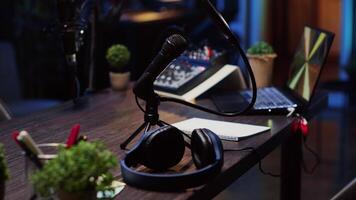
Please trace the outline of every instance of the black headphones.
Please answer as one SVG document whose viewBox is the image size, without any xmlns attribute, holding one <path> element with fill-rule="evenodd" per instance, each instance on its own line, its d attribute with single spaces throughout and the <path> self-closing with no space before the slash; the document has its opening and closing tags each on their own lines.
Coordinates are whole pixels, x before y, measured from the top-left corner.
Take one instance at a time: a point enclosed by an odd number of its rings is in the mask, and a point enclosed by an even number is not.
<svg viewBox="0 0 356 200">
<path fill-rule="evenodd" d="M 144 189 L 153 190 L 179 190 L 202 185 L 219 173 L 223 164 L 223 147 L 220 138 L 214 133 L 207 129 L 195 129 L 192 133 L 190 138 L 191 142 L 190 147 L 193 160 L 197 170 L 193 172 L 178 174 L 149 173 L 137 171 L 130 167 L 140 164 L 156 171 L 164 171 L 174 166 L 180 162 L 184 155 L 185 147 L 184 133 L 173 126 L 166 125 L 155 130 L 145 133 L 133 149 L 129 151 L 124 159 L 120 161 L 122 175 L 125 183 L 132 186 Z"/>
</svg>

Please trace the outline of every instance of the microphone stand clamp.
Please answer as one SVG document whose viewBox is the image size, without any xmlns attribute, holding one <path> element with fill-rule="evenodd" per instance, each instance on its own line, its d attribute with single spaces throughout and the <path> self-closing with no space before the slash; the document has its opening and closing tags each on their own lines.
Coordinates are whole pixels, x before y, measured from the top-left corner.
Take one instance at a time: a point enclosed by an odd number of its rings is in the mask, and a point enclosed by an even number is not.
<svg viewBox="0 0 356 200">
<path fill-rule="evenodd" d="M 144 113 L 144 122 L 132 133 L 130 137 L 126 139 L 123 143 L 120 144 L 120 148 L 123 150 L 127 150 L 126 148 L 129 143 L 143 130 L 144 130 L 144 134 L 149 131 L 153 126 L 157 126 L 157 125 L 161 127 L 165 125 L 167 125 L 167 123 L 159 119 L 158 108 L 158 107 L 160 103 L 160 97 L 155 93 L 153 93 L 152 97 L 147 99 L 146 104 L 146 109 Z"/>
</svg>

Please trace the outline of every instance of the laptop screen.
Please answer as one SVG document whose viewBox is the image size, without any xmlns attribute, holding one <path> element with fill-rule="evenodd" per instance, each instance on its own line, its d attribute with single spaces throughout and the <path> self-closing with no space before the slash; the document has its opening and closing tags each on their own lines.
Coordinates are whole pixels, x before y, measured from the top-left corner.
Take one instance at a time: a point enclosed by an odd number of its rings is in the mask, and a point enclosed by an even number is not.
<svg viewBox="0 0 356 200">
<path fill-rule="evenodd" d="M 291 67 L 288 81 L 287 86 L 305 100 L 309 101 L 312 95 L 316 85 L 319 78 L 320 73 L 328 54 L 333 38 L 333 34 L 318 30 L 309 27 L 305 27 L 304 32 L 294 57 Z"/>
</svg>

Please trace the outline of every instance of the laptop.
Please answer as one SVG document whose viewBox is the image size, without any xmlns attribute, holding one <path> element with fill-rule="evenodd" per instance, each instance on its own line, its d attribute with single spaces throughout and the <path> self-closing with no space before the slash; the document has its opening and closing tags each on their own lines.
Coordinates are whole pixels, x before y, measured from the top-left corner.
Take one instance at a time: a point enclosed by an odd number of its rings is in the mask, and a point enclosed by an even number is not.
<svg viewBox="0 0 356 200">
<path fill-rule="evenodd" d="M 332 43 L 334 37 L 333 33 L 327 31 L 306 26 L 302 36 L 290 67 L 289 77 L 283 88 L 273 87 L 259 88 L 257 92 L 257 97 L 256 102 L 252 110 L 250 110 L 250 114 L 285 114 L 295 110 L 300 112 L 307 108 L 315 92 L 316 86 L 318 82 Z M 221 94 L 215 95 L 211 98 L 220 112 L 234 112 L 239 111 L 245 107 L 252 99 L 252 90 L 246 91 L 231 91 Z"/>
</svg>

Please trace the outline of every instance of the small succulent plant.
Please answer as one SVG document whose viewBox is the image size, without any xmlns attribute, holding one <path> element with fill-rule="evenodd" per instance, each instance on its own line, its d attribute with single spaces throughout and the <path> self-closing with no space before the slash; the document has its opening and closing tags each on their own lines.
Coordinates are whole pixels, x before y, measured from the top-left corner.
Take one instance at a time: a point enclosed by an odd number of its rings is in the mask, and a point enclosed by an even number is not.
<svg viewBox="0 0 356 200">
<path fill-rule="evenodd" d="M 127 65 L 130 59 L 131 54 L 127 47 L 123 45 L 119 44 L 114 44 L 116 45 L 112 45 L 107 51 L 106 54 L 106 58 L 111 67 L 111 71 L 116 72 L 124 72 Z"/>
</svg>

